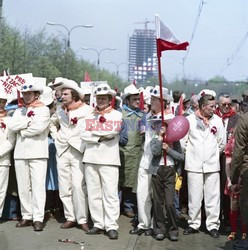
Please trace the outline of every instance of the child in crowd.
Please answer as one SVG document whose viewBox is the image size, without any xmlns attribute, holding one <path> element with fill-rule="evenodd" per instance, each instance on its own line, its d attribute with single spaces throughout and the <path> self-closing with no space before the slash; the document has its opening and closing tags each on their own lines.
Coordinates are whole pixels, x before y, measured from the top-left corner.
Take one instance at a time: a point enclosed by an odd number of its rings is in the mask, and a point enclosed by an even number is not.
<svg viewBox="0 0 248 250">
<path fill-rule="evenodd" d="M 165 127 L 161 127 L 161 120 L 159 120 L 161 129 L 160 129 L 157 136 L 151 140 L 151 149 L 153 156 L 149 171 L 152 175 L 153 203 L 154 212 L 153 227 L 156 240 L 163 240 L 165 237 L 166 231 L 168 231 L 168 236 L 171 241 L 178 241 L 178 232 L 177 217 L 175 208 L 174 204 L 175 190 L 175 179 L 177 170 L 175 169 L 176 161 L 184 161 L 184 154 L 182 153 L 181 146 L 179 141 L 172 143 L 163 143 L 163 135 L 166 131 Z M 167 220 L 167 230 L 165 225 L 164 207 L 164 203 L 166 208 Z M 166 153 L 166 163 L 165 165 L 164 153 Z M 170 114 L 165 115 L 165 121 L 167 116 L 172 115 Z M 158 125 L 153 127 L 158 128 Z"/>
</svg>

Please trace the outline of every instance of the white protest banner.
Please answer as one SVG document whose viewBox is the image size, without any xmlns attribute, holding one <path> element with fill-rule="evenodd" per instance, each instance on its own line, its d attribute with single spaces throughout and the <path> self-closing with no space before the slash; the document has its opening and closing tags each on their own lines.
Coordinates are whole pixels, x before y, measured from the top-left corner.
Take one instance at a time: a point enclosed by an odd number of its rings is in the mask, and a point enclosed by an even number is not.
<svg viewBox="0 0 248 250">
<path fill-rule="evenodd" d="M 29 74 L 12 75 L 8 75 L 0 77 L 0 84 L 3 86 L 6 93 L 7 94 L 11 94 L 13 89 L 18 87 L 22 85 L 31 80 L 32 80 L 32 73 L 27 73 Z"/>
</svg>

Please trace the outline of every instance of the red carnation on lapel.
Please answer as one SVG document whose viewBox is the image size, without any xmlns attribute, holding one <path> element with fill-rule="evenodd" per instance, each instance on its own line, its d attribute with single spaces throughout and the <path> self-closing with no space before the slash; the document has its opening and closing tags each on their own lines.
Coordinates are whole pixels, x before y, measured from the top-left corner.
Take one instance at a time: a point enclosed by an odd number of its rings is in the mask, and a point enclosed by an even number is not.
<svg viewBox="0 0 248 250">
<path fill-rule="evenodd" d="M 33 113 L 35 112 L 31 110 L 31 112 L 30 110 L 27 114 L 27 117 L 32 117 L 36 114 Z"/>
<path fill-rule="evenodd" d="M 1 129 L 5 130 L 6 128 L 6 124 L 3 122 L 1 122 L 0 125 Z"/>
<path fill-rule="evenodd" d="M 107 119 L 103 116 L 102 115 L 99 119 L 100 124 L 101 123 L 104 123 L 106 120 Z"/>
<path fill-rule="evenodd" d="M 216 134 L 217 130 L 216 126 L 213 126 L 210 131 L 212 132 L 210 133 Z"/>
<path fill-rule="evenodd" d="M 76 125 L 78 121 L 78 118 L 76 117 L 72 118 L 71 119 L 71 123 L 72 125 Z"/>
</svg>

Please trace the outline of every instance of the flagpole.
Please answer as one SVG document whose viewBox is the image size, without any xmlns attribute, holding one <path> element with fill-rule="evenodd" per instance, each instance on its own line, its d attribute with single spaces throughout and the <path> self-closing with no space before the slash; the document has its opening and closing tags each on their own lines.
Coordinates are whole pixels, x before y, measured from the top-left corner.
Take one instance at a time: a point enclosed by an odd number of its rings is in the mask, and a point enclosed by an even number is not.
<svg viewBox="0 0 248 250">
<path fill-rule="evenodd" d="M 162 81 L 161 64 L 161 52 L 159 48 L 158 39 L 156 39 L 157 47 L 157 51 L 158 67 L 159 84 L 160 94 L 160 98 L 161 110 L 162 124 L 163 128 L 165 126 L 164 115 L 164 103 L 162 89 Z M 164 159 L 164 164 L 166 167 L 166 154 L 165 150 L 163 155 Z M 163 135 L 163 142 L 165 142 L 165 132 Z"/>
<path fill-rule="evenodd" d="M 162 121 L 162 126 L 165 126 L 164 117 L 164 111 L 163 113 L 164 107 L 163 103 L 162 88 L 162 81 L 161 66 L 161 62 L 160 60 L 161 56 L 161 52 L 167 50 L 186 50 L 188 45 L 189 45 L 188 42 L 180 43 L 180 42 L 169 29 L 169 28 L 164 25 L 159 19 L 158 15 L 156 13 L 155 17 L 156 35 L 157 54 L 158 62 L 159 83 L 160 87 L 160 96 L 162 115 L 161 113 Z M 165 150 L 164 152 L 164 160 L 166 166 L 166 159 Z M 166 142 L 165 134 L 163 134 L 163 142 Z"/>
</svg>

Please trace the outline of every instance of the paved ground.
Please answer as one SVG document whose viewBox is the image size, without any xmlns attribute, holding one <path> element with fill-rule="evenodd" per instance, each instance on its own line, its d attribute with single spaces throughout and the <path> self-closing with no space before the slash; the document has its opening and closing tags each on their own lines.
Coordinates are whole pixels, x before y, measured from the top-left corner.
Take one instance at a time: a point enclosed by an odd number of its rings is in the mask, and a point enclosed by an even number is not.
<svg viewBox="0 0 248 250">
<path fill-rule="evenodd" d="M 124 249 L 129 250 L 160 250 L 165 249 L 172 250 L 198 250 L 207 249 L 211 250 L 218 249 L 225 249 L 227 250 L 232 249 L 232 243 L 226 241 L 227 236 L 223 235 L 218 239 L 213 239 L 206 233 L 202 231 L 198 234 L 187 236 L 182 235 L 183 227 L 187 226 L 184 222 L 180 224 L 180 237 L 178 242 L 172 242 L 167 239 L 163 241 L 157 241 L 153 238 L 148 236 L 133 236 L 128 233 L 131 228 L 130 219 L 121 215 L 119 222 L 120 226 L 119 233 L 119 240 L 109 240 L 107 236 L 103 234 L 94 236 L 85 234 L 82 230 L 77 228 L 67 229 L 59 229 L 60 224 L 54 219 L 48 221 L 43 232 L 38 233 L 34 232 L 32 227 L 29 227 L 20 229 L 15 227 L 16 222 L 10 221 L 4 222 L 0 222 L 0 250 L 70 250 L 78 250 L 82 249 L 87 250 L 120 250 Z M 84 245 L 79 245 L 71 243 L 63 243 L 58 241 L 58 239 L 69 239 L 77 241 L 83 241 Z"/>
</svg>

